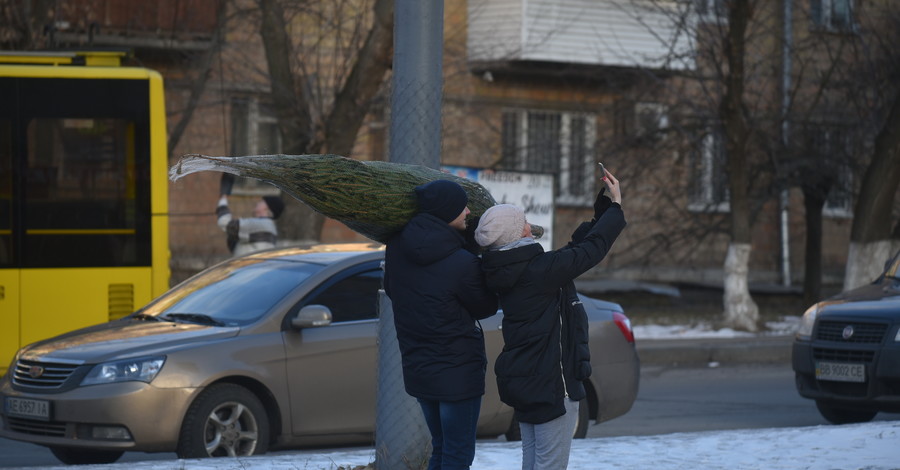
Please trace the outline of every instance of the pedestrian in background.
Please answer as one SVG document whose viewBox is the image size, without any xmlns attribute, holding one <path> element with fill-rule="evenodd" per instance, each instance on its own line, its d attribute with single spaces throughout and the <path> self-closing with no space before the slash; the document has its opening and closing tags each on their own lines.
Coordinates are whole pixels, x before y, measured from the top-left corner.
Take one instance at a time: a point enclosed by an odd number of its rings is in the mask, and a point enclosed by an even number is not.
<svg viewBox="0 0 900 470">
<path fill-rule="evenodd" d="M 504 313 L 502 328 L 505 345 L 495 364 L 498 388 L 502 401 L 514 408 L 522 436 L 523 470 L 559 470 L 567 468 L 572 439 L 579 413 L 579 401 L 587 396 L 582 382 L 591 375 L 587 316 L 575 290 L 574 279 L 595 266 L 603 259 L 626 224 L 621 206 L 619 182 L 605 169 L 603 180 L 610 195 L 601 190 L 594 204 L 594 219 L 579 226 L 568 246 L 547 253 L 533 238 L 522 208 L 507 204 L 492 206 L 482 215 L 475 233 L 476 242 L 488 249 L 482 256 L 486 282 L 491 290 L 497 293 Z"/>
<path fill-rule="evenodd" d="M 457 182 L 437 180 L 415 188 L 418 212 L 386 245 L 384 289 L 392 302 L 406 392 L 418 400 L 431 436 L 432 450 L 428 470 L 468 470 L 474 459 L 477 423 L 485 387 L 486 358 L 483 332 L 478 321 L 497 313 L 497 297 L 486 289 L 478 256 L 464 248 L 468 198 L 464 189 Z"/>
<path fill-rule="evenodd" d="M 228 205 L 227 195 L 222 194 L 216 207 L 217 224 L 226 234 L 226 244 L 235 257 L 275 247 L 277 240 L 277 231 L 275 220 L 280 216 L 284 209 L 284 202 L 279 196 L 264 196 L 259 200 L 254 208 L 252 217 L 240 218 L 234 218 Z"/>
</svg>

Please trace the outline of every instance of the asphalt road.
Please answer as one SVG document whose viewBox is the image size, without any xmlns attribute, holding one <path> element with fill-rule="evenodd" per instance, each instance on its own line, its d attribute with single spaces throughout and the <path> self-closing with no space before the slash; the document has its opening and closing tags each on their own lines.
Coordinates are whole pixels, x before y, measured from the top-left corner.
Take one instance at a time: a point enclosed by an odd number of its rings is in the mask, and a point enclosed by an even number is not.
<svg viewBox="0 0 900 470">
<path fill-rule="evenodd" d="M 641 389 L 632 410 L 624 416 L 589 428 L 589 438 L 636 435 L 652 435 L 682 432 L 823 425 L 827 423 L 818 413 L 813 402 L 800 397 L 794 389 L 793 374 L 789 364 L 746 364 L 723 367 L 675 367 L 648 365 L 642 367 Z M 13 467 L 59 465 L 58 461 L 43 447 L 0 439 L 0 467 Z M 132 452 L 124 455 L 119 462 L 166 459 L 175 459 L 175 454 L 149 454 Z M 882 414 L 877 415 L 876 420 L 900 420 L 900 414 Z"/>
<path fill-rule="evenodd" d="M 666 434 L 680 432 L 808 426 L 828 424 L 819 414 L 813 401 L 801 398 L 794 388 L 794 375 L 789 364 L 741 364 L 725 367 L 703 367 L 677 368 L 662 366 L 643 366 L 640 391 L 631 411 L 624 416 L 589 428 L 588 437 L 601 437 Z"/>
</svg>

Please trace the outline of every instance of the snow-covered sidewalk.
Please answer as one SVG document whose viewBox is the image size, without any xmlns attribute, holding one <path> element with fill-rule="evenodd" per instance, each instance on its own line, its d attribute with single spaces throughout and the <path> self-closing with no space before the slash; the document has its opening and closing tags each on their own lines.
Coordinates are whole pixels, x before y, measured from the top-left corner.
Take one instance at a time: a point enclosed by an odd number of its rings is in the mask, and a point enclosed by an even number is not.
<svg viewBox="0 0 900 470">
<path fill-rule="evenodd" d="M 652 436 L 602 438 L 575 440 L 568 470 L 637 469 L 674 470 L 725 470 L 748 469 L 773 470 L 824 469 L 900 470 L 900 421 L 884 421 L 854 425 L 682 433 Z M 182 469 L 201 470 L 267 470 L 271 469 L 310 470 L 344 470 L 367 464 L 374 460 L 374 449 L 344 450 L 307 451 L 258 457 L 133 462 L 105 465 L 80 466 L 79 469 L 164 470 Z M 520 443 L 479 441 L 473 470 L 514 470 L 521 467 Z M 62 470 L 72 467 L 49 467 Z"/>
</svg>

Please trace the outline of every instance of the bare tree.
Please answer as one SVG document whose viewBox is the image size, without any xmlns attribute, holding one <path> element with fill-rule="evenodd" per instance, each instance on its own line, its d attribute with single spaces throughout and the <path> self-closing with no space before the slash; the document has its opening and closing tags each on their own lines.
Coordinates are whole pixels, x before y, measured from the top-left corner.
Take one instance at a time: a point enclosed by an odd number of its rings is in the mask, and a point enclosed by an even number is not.
<svg viewBox="0 0 900 470">
<path fill-rule="evenodd" d="M 289 154 L 332 153 L 347 156 L 351 154 L 356 137 L 371 104 L 381 88 L 392 61 L 393 31 L 393 0 L 333 0 L 325 2 L 278 0 L 258 0 L 261 19 L 260 32 L 264 46 L 274 104 L 285 152 Z M 291 200 L 291 207 L 278 223 L 283 238 L 297 240 L 315 240 L 319 238 L 324 218 L 299 202 Z M 290 32 L 288 17 L 300 23 L 317 25 L 311 38 L 297 39 L 308 32 L 302 31 Z"/>
<path fill-rule="evenodd" d="M 759 315 L 758 308 L 750 295 L 748 281 L 749 262 L 751 249 L 750 229 L 751 225 L 750 203 L 748 192 L 749 168 L 747 144 L 751 134 L 745 93 L 745 67 L 748 25 L 753 18 L 754 10 L 749 0 L 735 0 L 728 3 L 728 26 L 723 49 L 727 70 L 724 76 L 725 91 L 719 109 L 725 136 L 728 179 L 730 191 L 731 241 L 725 262 L 724 297 L 725 320 L 728 325 L 751 331 L 756 331 Z"/>
<path fill-rule="evenodd" d="M 169 155 L 173 153 L 190 122 L 201 100 L 213 71 L 215 59 L 225 43 L 225 34 L 227 30 L 227 20 L 228 4 L 226 0 L 218 0 L 216 11 L 216 26 L 211 39 L 211 45 L 192 60 L 193 64 L 187 68 L 196 71 L 196 75 L 191 82 L 190 92 L 187 104 L 180 114 L 180 118 L 174 125 L 169 133 L 167 148 Z"/>
<path fill-rule="evenodd" d="M 844 284 L 846 290 L 872 281 L 880 273 L 886 259 L 900 248 L 900 240 L 894 224 L 898 224 L 896 201 L 900 179 L 900 89 L 897 78 L 900 73 L 900 56 L 896 48 L 900 23 L 900 8 L 893 2 L 872 2 L 858 12 L 859 29 L 864 31 L 852 52 L 855 60 L 848 62 L 844 72 L 850 102 L 854 103 L 865 133 L 872 137 L 871 159 L 863 175 L 854 209 L 854 216 Z"/>
<path fill-rule="evenodd" d="M 54 46 L 50 42 L 50 34 L 55 26 L 52 14 L 56 2 L 49 0 L 38 0 L 21 2 L 7 1 L 0 3 L 0 47 L 7 50 L 34 50 L 40 48 Z"/>
<path fill-rule="evenodd" d="M 865 255 L 861 264 L 879 269 L 888 254 L 885 248 L 857 249 L 861 242 L 875 242 L 868 246 L 885 247 L 893 225 L 891 213 L 900 175 L 897 127 L 896 86 L 897 68 L 886 67 L 894 41 L 886 40 L 884 33 L 898 28 L 886 25 L 884 9 L 867 4 L 868 14 L 881 19 L 881 24 L 857 30 L 848 25 L 809 24 L 822 18 L 804 2 L 763 2 L 756 0 L 734 0 L 726 2 L 685 2 L 681 8 L 673 8 L 674 2 L 625 1 L 631 9 L 649 8 L 668 15 L 692 41 L 691 54 L 680 54 L 671 47 L 666 64 L 688 63 L 692 66 L 669 73 L 644 71 L 653 87 L 632 88 L 631 95 L 643 93 L 669 105 L 674 119 L 668 132 L 680 139 L 652 146 L 651 156 L 674 149 L 677 154 L 721 153 L 721 169 L 698 166 L 688 158 L 689 171 L 722 172 L 727 181 L 727 191 L 706 186 L 677 188 L 689 195 L 701 193 L 720 211 L 727 201 L 727 216 L 688 214 L 672 203 L 654 213 L 667 233 L 651 232 L 634 245 L 644 252 L 676 251 L 680 244 L 709 247 L 724 227 L 729 237 L 723 272 L 725 323 L 741 329 L 755 330 L 758 314 L 748 289 L 753 227 L 762 207 L 788 188 L 800 188 L 804 197 L 806 229 L 804 287 L 805 296 L 812 301 L 821 295 L 823 212 L 826 203 L 846 182 L 846 176 L 864 167 L 867 133 L 876 144 L 856 203 L 848 276 L 853 272 L 855 253 L 877 251 L 878 262 Z M 634 148 L 645 144 L 619 140 L 609 148 L 635 156 L 633 166 L 650 178 L 660 167 Z M 792 20 L 790 11 L 779 9 L 797 6 L 797 18 Z M 690 265 L 691 249 L 680 252 Z M 703 119 L 721 127 L 711 132 Z M 721 132 L 721 145 L 708 134 Z M 871 35 L 883 37 L 876 48 Z M 870 84 L 859 76 L 878 77 Z M 880 133 L 865 131 L 873 123 Z M 798 37 L 790 41 L 788 33 L 799 32 Z M 878 54 L 878 66 L 870 57 Z"/>
<path fill-rule="evenodd" d="M 659 61 L 668 65 L 661 70 L 641 70 L 645 86 L 630 86 L 626 96 L 666 104 L 671 117 L 669 127 L 659 131 L 666 139 L 649 140 L 639 131 L 631 138 L 612 138 L 608 150 L 632 156 L 630 181 L 653 181 L 634 191 L 656 195 L 639 208 L 655 220 L 654 227 L 633 243 L 634 251 L 675 257 L 684 270 L 713 251 L 722 253 L 723 325 L 750 332 L 758 330 L 759 310 L 750 294 L 749 280 L 753 226 L 763 205 L 777 194 L 776 174 L 771 164 L 772 156 L 777 150 L 779 116 L 777 103 L 779 50 L 776 45 L 780 30 L 777 11 L 765 2 L 742 0 L 718 2 L 704 12 L 697 8 L 702 2 L 633 1 L 620 3 L 621 8 L 667 16 L 690 47 L 686 49 L 671 47 L 672 38 L 658 36 L 668 55 Z M 658 155 L 667 153 L 679 156 L 675 164 L 659 161 Z"/>
</svg>

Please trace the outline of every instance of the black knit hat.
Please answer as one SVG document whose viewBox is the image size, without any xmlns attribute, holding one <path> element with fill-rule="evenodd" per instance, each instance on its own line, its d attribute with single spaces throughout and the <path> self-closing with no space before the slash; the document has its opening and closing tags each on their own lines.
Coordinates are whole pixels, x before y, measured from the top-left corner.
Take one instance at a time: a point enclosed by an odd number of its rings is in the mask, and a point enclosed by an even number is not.
<svg viewBox="0 0 900 470">
<path fill-rule="evenodd" d="M 284 209 L 284 202 L 280 197 L 276 196 L 264 196 L 263 199 L 272 213 L 275 220 L 280 216 Z"/>
<path fill-rule="evenodd" d="M 415 188 L 420 213 L 430 214 L 448 223 L 453 221 L 462 213 L 466 206 L 468 201 L 468 197 L 465 191 L 458 183 L 447 180 L 435 180 Z"/>
</svg>

